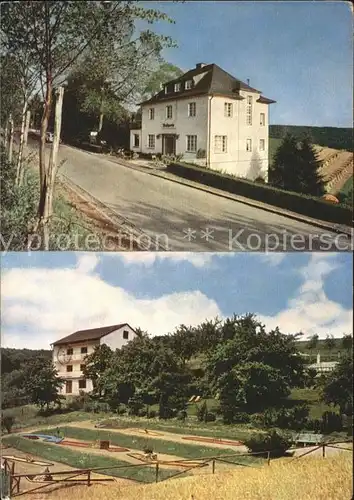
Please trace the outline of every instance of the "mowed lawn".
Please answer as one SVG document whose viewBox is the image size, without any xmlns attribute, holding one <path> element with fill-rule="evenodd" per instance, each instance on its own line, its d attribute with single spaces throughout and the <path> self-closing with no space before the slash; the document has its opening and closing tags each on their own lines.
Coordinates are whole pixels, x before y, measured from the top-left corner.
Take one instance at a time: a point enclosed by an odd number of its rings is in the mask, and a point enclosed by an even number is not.
<svg viewBox="0 0 354 500">
<path fill-rule="evenodd" d="M 229 455 L 237 453 L 237 449 L 233 448 L 220 448 L 196 445 L 187 443 L 177 442 L 162 439 L 143 437 L 116 432 L 98 429 L 89 429 L 69 426 L 59 428 L 61 435 L 67 438 L 72 438 L 86 441 L 109 440 L 112 445 L 119 446 L 139 451 L 141 452 L 147 446 L 152 447 L 155 453 L 168 454 L 187 459 L 205 458 L 224 455 Z M 255 464 L 263 463 L 263 459 L 252 456 L 242 456 L 229 459 L 236 463 Z M 53 434 L 53 429 L 41 429 L 41 434 Z"/>
</svg>

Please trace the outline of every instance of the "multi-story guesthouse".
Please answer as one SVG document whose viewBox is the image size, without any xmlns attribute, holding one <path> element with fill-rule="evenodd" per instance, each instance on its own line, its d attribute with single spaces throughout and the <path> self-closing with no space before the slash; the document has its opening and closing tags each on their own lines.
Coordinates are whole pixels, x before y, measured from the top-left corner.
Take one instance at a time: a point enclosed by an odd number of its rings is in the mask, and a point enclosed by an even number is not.
<svg viewBox="0 0 354 500">
<path fill-rule="evenodd" d="M 215 64 L 198 63 L 196 67 L 175 80 L 165 83 L 159 93 L 140 104 L 141 108 L 141 128 L 131 130 L 130 141 L 131 150 L 146 154 L 183 155 L 183 160 L 253 180 L 260 176 L 267 180 L 268 172 L 268 140 L 269 104 L 276 102 L 263 96 L 260 91 L 235 78 Z"/>
<path fill-rule="evenodd" d="M 105 344 L 113 350 L 124 346 L 138 334 L 126 323 L 116 325 L 92 329 L 77 331 L 53 343 L 52 348 L 53 363 L 59 377 L 64 380 L 64 384 L 61 389 L 61 394 L 66 395 L 78 395 L 80 391 L 89 392 L 93 390 L 92 381 L 84 378 L 83 371 L 86 356 L 93 352 L 95 347 L 99 345 Z"/>
</svg>

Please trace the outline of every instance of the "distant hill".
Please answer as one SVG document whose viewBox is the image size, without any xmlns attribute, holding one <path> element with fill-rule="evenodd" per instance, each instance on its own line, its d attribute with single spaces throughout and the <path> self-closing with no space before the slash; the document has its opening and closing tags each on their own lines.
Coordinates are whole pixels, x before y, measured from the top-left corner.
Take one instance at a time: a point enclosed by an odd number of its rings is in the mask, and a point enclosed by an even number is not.
<svg viewBox="0 0 354 500">
<path fill-rule="evenodd" d="M 30 361 L 38 358 L 51 359 L 53 353 L 49 350 L 37 350 L 25 349 L 5 348 L 1 348 L 1 374 L 9 373 L 15 370 L 20 370 Z"/>
<path fill-rule="evenodd" d="M 301 353 L 308 355 L 308 362 L 315 362 L 318 353 L 321 355 L 321 361 L 338 361 L 339 358 L 350 353 L 352 349 L 344 348 L 342 344 L 342 338 L 334 338 L 334 345 L 332 349 L 328 349 L 326 346 L 326 341 L 323 339 L 319 339 L 316 347 L 312 349 L 309 346 L 309 340 L 301 340 L 296 342 L 296 346 Z"/>
<path fill-rule="evenodd" d="M 353 128 L 322 127 L 306 126 L 284 125 L 269 125 L 269 137 L 275 139 L 281 139 L 286 133 L 290 133 L 296 137 L 300 137 L 306 134 L 310 135 L 313 143 L 318 145 L 335 149 L 344 149 L 349 151 L 353 151 Z"/>
</svg>

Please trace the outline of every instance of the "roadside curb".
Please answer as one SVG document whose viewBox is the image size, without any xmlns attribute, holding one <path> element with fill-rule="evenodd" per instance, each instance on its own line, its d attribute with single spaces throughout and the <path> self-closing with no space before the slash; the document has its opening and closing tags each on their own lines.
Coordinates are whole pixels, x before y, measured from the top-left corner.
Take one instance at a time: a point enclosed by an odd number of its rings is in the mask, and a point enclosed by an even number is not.
<svg viewBox="0 0 354 500">
<path fill-rule="evenodd" d="M 143 167 L 129 164 L 123 160 L 113 159 L 108 156 L 97 153 L 89 152 L 73 146 L 69 146 L 89 154 L 93 155 L 124 167 L 167 180 L 178 184 L 183 185 L 226 199 L 242 203 L 251 207 L 255 208 L 292 219 L 302 223 L 311 225 L 315 227 L 340 234 L 344 234 L 350 237 L 354 236 L 352 231 L 349 226 L 335 225 L 300 215 L 283 209 L 260 203 L 238 195 L 234 195 L 221 190 L 190 181 L 182 178 L 175 177 L 171 177 L 172 174 L 161 172 L 151 169 L 151 171 Z"/>
</svg>

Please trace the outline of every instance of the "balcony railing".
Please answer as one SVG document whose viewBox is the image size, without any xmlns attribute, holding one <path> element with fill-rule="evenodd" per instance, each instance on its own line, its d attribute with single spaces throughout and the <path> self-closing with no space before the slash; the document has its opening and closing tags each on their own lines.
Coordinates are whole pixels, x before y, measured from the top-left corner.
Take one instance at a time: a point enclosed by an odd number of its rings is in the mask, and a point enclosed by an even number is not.
<svg viewBox="0 0 354 500">
<path fill-rule="evenodd" d="M 62 371 L 58 371 L 58 377 L 61 378 L 79 378 L 83 376 L 83 373 L 80 371 L 74 371 L 70 372 Z"/>
<path fill-rule="evenodd" d="M 69 355 L 67 354 L 59 358 L 64 360 L 63 361 L 68 364 L 73 361 L 83 361 L 88 354 L 88 353 L 83 354 L 79 353 L 77 353 Z M 59 363 L 58 357 L 55 355 L 54 356 L 54 362 L 58 362 Z"/>
</svg>

